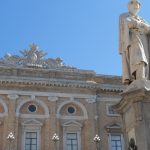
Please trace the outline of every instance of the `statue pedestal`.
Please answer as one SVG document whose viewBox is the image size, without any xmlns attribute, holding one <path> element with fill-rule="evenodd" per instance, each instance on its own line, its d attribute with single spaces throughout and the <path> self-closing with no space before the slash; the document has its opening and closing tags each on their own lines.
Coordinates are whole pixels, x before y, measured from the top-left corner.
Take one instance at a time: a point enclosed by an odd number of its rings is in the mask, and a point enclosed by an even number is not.
<svg viewBox="0 0 150 150">
<path fill-rule="evenodd" d="M 125 149 L 128 149 L 129 144 L 128 144 L 130 139 L 133 138 L 135 139 L 138 150 L 150 150 L 150 105 L 150 81 L 144 80 L 138 80 L 140 81 L 135 81 L 129 86 L 127 88 L 122 95 L 122 100 L 116 105 L 114 107 L 122 116 L 123 120 L 124 128 L 123 126 L 125 141 Z"/>
</svg>

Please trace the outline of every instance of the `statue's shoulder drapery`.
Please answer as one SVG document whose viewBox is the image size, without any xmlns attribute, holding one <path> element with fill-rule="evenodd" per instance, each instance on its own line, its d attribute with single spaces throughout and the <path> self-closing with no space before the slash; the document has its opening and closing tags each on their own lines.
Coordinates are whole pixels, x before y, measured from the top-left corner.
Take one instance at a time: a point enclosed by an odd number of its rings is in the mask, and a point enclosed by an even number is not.
<svg viewBox="0 0 150 150">
<path fill-rule="evenodd" d="M 131 80 L 131 76 L 129 66 L 129 60 L 128 56 L 129 56 L 127 49 L 127 48 L 130 44 L 130 40 L 129 29 L 127 25 L 126 19 L 127 19 L 128 16 L 129 18 L 129 13 L 124 13 L 120 15 L 119 20 L 119 52 L 122 56 L 123 77 L 123 82 L 125 82 L 125 80 Z"/>
</svg>

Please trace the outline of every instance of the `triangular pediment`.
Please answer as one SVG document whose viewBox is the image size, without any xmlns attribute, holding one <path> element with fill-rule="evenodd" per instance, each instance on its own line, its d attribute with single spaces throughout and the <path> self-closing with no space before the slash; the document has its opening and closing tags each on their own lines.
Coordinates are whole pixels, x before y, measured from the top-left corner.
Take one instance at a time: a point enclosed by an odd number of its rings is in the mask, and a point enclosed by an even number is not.
<svg viewBox="0 0 150 150">
<path fill-rule="evenodd" d="M 82 127 L 82 124 L 73 120 L 71 121 L 69 121 L 63 124 L 63 126 L 73 126 Z"/>
<path fill-rule="evenodd" d="M 121 125 L 117 123 L 112 123 L 114 124 L 107 125 L 106 128 L 112 128 L 116 129 L 119 128 L 120 130 L 121 126 Z"/>
<path fill-rule="evenodd" d="M 21 124 L 25 126 L 30 125 L 37 125 L 35 126 L 39 125 L 37 126 L 42 126 L 42 123 L 40 121 L 34 119 L 28 120 Z"/>
</svg>

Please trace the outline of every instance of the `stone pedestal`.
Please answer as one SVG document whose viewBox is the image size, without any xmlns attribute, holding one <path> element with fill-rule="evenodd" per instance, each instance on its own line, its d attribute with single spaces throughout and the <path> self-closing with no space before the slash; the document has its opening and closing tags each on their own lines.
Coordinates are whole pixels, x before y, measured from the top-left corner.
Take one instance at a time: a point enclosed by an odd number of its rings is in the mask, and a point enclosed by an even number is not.
<svg viewBox="0 0 150 150">
<path fill-rule="evenodd" d="M 122 115 L 124 127 L 123 126 L 123 130 L 124 128 L 125 150 L 129 149 L 128 148 L 129 139 L 134 138 L 138 147 L 138 150 L 150 150 L 150 105 L 150 81 L 142 80 L 138 81 L 134 81 L 130 86 L 129 85 L 123 94 L 122 95 L 123 98 L 122 99 L 118 104 L 113 107 Z"/>
</svg>

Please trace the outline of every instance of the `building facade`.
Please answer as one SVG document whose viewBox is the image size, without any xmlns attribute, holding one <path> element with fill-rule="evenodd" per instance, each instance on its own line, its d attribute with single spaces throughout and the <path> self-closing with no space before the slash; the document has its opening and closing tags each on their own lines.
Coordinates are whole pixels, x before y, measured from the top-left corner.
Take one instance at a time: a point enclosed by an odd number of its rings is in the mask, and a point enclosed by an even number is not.
<svg viewBox="0 0 150 150">
<path fill-rule="evenodd" d="M 93 71 L 82 70 L 65 65 L 60 58 L 52 59 L 53 58 L 44 59 L 45 53 L 39 49 L 35 44 L 31 45 L 29 50 L 25 50 L 21 52 L 22 56 L 18 56 L 7 54 L 4 58 L 0 59 L 0 136 L 0 150 L 5 150 L 11 148 L 14 150 L 55 150 L 53 149 L 62 150 L 93 150 L 97 147 L 93 140 L 96 134 L 100 135 L 101 140 L 98 146 L 101 150 L 124 150 L 124 145 L 122 119 L 119 114 L 112 109 L 112 105 L 116 104 L 121 98 L 120 94 L 123 91 L 124 87 L 121 82 L 121 77 L 115 76 L 98 75 Z M 55 143 L 52 138 L 55 132 L 59 137 L 59 141 Z M 15 138 L 11 142 L 7 137 L 11 131 Z"/>
</svg>

